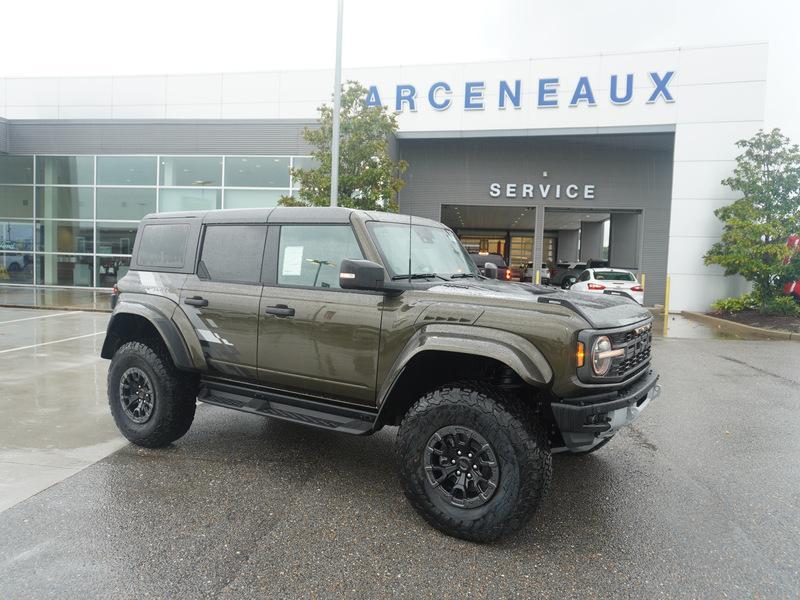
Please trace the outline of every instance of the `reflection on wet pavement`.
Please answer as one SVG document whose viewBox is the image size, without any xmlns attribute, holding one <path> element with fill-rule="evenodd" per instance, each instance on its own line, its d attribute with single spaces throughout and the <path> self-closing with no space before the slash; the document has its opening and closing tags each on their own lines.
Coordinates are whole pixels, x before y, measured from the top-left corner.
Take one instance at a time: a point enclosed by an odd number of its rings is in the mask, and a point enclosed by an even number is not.
<svg viewBox="0 0 800 600">
<path fill-rule="evenodd" d="M 0 511 L 5 509 L 75 473 L 124 445 L 114 425 L 107 408 L 105 380 L 108 362 L 99 357 L 108 316 L 100 313 L 68 312 L 0 308 L 0 414 L 4 415 L 0 423 Z"/>
</svg>

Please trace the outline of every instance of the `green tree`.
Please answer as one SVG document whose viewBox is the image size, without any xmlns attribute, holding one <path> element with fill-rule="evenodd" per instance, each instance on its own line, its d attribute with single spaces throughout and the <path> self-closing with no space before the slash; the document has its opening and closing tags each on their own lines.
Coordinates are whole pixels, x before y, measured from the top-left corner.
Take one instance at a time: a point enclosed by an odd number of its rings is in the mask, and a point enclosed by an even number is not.
<svg viewBox="0 0 800 600">
<path fill-rule="evenodd" d="M 368 90 L 355 81 L 348 81 L 342 88 L 340 119 L 340 145 L 338 193 L 339 205 L 344 207 L 398 212 L 397 194 L 404 184 L 401 176 L 408 166 L 404 160 L 393 160 L 389 153 L 389 140 L 398 128 L 396 116 L 384 107 L 367 107 L 363 102 Z M 330 191 L 332 123 L 332 106 L 324 105 L 318 108 L 320 115 L 318 128 L 304 128 L 303 138 L 314 147 L 312 155 L 318 163 L 318 167 L 309 169 L 292 169 L 293 177 L 300 182 L 300 189 L 295 196 L 284 196 L 279 203 L 285 206 L 328 206 L 330 202 Z"/>
<path fill-rule="evenodd" d="M 800 149 L 777 129 L 770 132 L 760 130 L 750 139 L 737 142 L 737 146 L 745 151 L 737 158 L 737 164 L 732 176 L 723 180 L 723 184 L 742 194 L 741 198 L 729 205 L 716 210 L 715 214 L 724 224 L 721 238 L 704 256 L 705 265 L 715 264 L 724 267 L 726 275 L 739 274 L 752 283 L 762 310 L 766 309 L 780 293 L 783 282 L 800 276 L 800 260 L 790 260 L 791 252 L 787 247 L 787 239 L 791 234 L 800 232 Z"/>
</svg>

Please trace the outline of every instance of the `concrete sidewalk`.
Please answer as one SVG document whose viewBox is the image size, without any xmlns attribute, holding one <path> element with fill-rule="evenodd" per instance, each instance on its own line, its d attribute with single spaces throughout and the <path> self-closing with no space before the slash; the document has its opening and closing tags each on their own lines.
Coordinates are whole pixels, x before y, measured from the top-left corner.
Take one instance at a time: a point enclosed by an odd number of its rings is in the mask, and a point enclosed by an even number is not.
<svg viewBox="0 0 800 600">
<path fill-rule="evenodd" d="M 0 286 L 0 306 L 16 308 L 46 308 L 64 310 L 76 310 L 110 312 L 110 291 L 104 291 L 73 289 L 61 289 L 30 287 Z"/>
</svg>

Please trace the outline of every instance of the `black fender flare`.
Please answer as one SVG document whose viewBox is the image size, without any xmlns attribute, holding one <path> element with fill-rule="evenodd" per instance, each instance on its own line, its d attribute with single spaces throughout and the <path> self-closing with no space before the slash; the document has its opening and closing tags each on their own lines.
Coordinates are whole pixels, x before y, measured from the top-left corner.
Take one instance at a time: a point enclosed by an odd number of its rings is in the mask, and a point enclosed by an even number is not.
<svg viewBox="0 0 800 600">
<path fill-rule="evenodd" d="M 169 316 L 156 307 L 130 301 L 121 301 L 116 306 L 107 327 L 107 334 L 101 352 L 101 358 L 111 359 L 113 355 L 113 334 L 115 323 L 124 315 L 134 315 L 146 319 L 154 328 L 158 332 L 176 367 L 185 370 L 196 370 L 197 366 L 193 362 L 185 341 L 177 326 Z"/>
<path fill-rule="evenodd" d="M 431 324 L 422 327 L 416 331 L 399 354 L 378 392 L 377 401 L 379 413 L 383 411 L 387 399 L 411 359 L 422 352 L 433 351 L 454 352 L 492 358 L 510 367 L 525 382 L 535 387 L 544 387 L 553 380 L 553 371 L 545 357 L 534 344 L 519 335 L 498 329 L 449 324 Z"/>
</svg>

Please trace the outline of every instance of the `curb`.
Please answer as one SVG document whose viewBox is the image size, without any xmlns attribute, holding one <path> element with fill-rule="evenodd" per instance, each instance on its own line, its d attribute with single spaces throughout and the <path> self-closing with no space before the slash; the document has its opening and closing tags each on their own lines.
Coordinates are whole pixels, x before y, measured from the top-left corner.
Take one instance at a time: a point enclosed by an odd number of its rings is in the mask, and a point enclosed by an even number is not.
<svg viewBox="0 0 800 600">
<path fill-rule="evenodd" d="M 24 309 L 47 310 L 73 311 L 80 312 L 111 313 L 111 309 L 106 309 L 91 307 L 70 306 L 48 305 L 10 304 L 4 303 L 0 303 L 0 307 L 5 308 Z"/>
<path fill-rule="evenodd" d="M 800 342 L 800 333 L 762 328 L 734 322 L 729 320 L 716 317 L 707 314 L 687 311 L 682 311 L 682 315 L 690 319 L 710 325 L 727 333 L 773 340 L 787 340 Z"/>
</svg>

